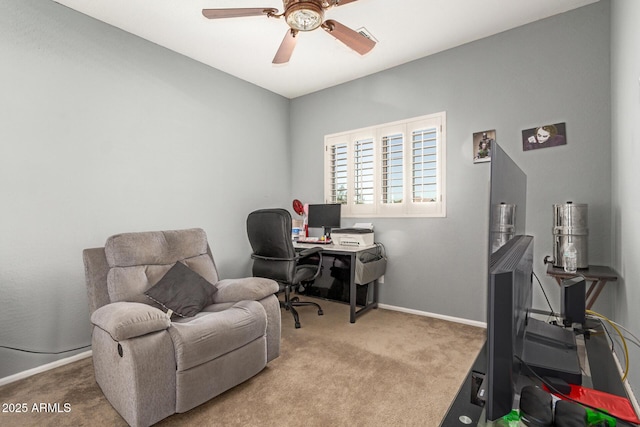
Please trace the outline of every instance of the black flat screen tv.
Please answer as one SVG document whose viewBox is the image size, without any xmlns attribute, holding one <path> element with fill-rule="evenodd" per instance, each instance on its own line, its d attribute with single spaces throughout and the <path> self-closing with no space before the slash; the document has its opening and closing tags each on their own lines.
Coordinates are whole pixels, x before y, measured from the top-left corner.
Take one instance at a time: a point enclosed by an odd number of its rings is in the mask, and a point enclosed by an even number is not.
<svg viewBox="0 0 640 427">
<path fill-rule="evenodd" d="M 516 391 L 519 366 L 518 358 L 523 356 L 524 336 L 528 313 L 532 303 L 533 243 L 533 237 L 525 235 L 526 223 L 527 177 L 521 169 L 506 153 L 500 146 L 494 143 L 492 147 L 490 186 L 488 248 L 489 257 L 488 264 L 487 337 L 487 364 L 484 391 L 486 419 L 494 420 L 511 412 Z M 492 231 L 500 228 L 498 224 L 492 224 L 495 219 L 492 213 L 495 205 L 506 204 L 515 205 L 515 222 L 514 237 L 493 253 Z"/>
<path fill-rule="evenodd" d="M 531 317 L 533 300 L 533 263 L 534 237 L 525 235 L 526 225 L 525 221 L 527 190 L 526 175 L 510 157 L 495 143 L 492 149 L 491 186 L 490 206 L 504 203 L 516 206 L 516 235 L 492 252 L 491 234 L 497 227 L 491 223 L 494 218 L 490 214 L 488 275 L 486 369 L 482 390 L 484 398 L 486 420 L 493 421 L 507 414 L 516 407 L 516 397 L 519 393 L 523 378 L 533 372 L 542 377 L 549 376 L 560 378 L 571 384 L 582 384 L 581 371 L 574 334 Z M 584 287 L 579 296 L 584 303 Z"/>
<path fill-rule="evenodd" d="M 495 214 L 495 209 L 502 205 L 510 205 L 514 206 L 513 221 L 513 226 L 512 235 L 522 235 L 526 234 L 526 210 L 527 188 L 527 179 L 526 175 L 515 162 L 506 153 L 500 146 L 494 143 L 492 149 L 490 180 L 489 243 L 489 255 L 495 250 L 494 232 L 504 230 L 504 224 L 500 224 Z"/>
</svg>

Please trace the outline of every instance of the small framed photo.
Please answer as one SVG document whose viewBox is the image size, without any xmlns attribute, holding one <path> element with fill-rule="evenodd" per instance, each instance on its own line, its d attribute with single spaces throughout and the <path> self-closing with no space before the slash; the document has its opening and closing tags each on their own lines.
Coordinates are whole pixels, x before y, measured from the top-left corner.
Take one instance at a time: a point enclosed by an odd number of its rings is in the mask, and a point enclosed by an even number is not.
<svg viewBox="0 0 640 427">
<path fill-rule="evenodd" d="M 544 125 L 522 131 L 522 135 L 523 151 L 527 151 L 536 149 L 552 147 L 567 144 L 566 131 L 566 123 L 558 123 L 554 124 Z"/>
<path fill-rule="evenodd" d="M 473 159 L 474 163 L 488 162 L 491 161 L 491 150 L 494 143 L 495 142 L 496 132 L 494 129 L 485 131 L 473 133 Z"/>
</svg>

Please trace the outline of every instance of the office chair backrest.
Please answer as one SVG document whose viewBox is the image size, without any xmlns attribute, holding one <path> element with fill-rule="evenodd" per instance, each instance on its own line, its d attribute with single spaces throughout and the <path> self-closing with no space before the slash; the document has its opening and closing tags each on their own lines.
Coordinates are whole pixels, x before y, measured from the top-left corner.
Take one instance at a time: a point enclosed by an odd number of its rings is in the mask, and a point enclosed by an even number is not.
<svg viewBox="0 0 640 427">
<path fill-rule="evenodd" d="M 258 210 L 250 213 L 247 219 L 247 233 L 254 255 L 253 276 L 269 278 L 284 283 L 291 283 L 294 278 L 296 266 L 295 251 L 291 240 L 292 222 L 290 213 L 284 209 L 275 208 Z M 269 260 L 259 258 L 259 257 L 276 258 Z"/>
</svg>

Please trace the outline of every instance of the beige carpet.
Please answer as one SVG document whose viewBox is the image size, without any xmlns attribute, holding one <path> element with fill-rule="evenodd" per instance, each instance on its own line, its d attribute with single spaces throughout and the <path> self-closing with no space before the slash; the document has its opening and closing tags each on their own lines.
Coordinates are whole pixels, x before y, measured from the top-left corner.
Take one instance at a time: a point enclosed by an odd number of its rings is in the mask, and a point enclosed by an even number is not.
<svg viewBox="0 0 640 427">
<path fill-rule="evenodd" d="M 177 414 L 160 422 L 157 426 L 400 426 L 438 426 L 484 341 L 484 329 L 419 316 L 380 309 L 370 311 L 350 325 L 347 305 L 320 300 L 326 315 L 318 317 L 311 307 L 300 308 L 302 329 L 294 329 L 291 314 L 283 311 L 283 319 L 281 356 L 255 377 L 241 385 L 184 414 Z M 0 426 L 126 426 L 125 422 L 106 401 L 94 380 L 91 357 L 0 388 L 0 403 L 27 403 L 28 413 L 0 413 Z M 34 403 L 59 404 L 59 412 L 32 412 Z"/>
</svg>

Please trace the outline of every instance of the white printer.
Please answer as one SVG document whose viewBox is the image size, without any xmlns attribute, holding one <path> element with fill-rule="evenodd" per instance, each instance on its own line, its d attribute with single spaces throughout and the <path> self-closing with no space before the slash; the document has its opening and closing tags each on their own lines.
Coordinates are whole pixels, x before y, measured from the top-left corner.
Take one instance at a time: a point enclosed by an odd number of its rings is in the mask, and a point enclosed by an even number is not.
<svg viewBox="0 0 640 427">
<path fill-rule="evenodd" d="M 374 238 L 373 225 L 368 223 L 367 224 L 357 223 L 351 228 L 335 229 L 331 231 L 331 238 L 334 243 L 341 246 L 366 247 L 374 244 Z"/>
</svg>

